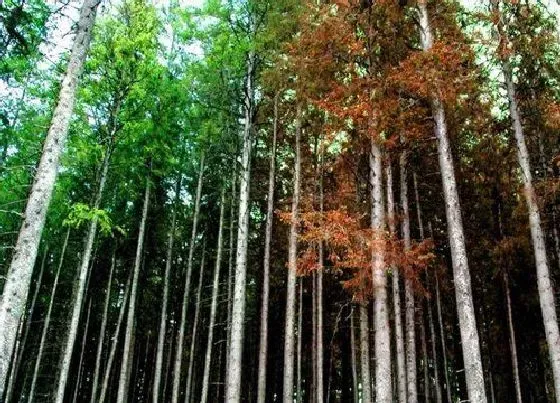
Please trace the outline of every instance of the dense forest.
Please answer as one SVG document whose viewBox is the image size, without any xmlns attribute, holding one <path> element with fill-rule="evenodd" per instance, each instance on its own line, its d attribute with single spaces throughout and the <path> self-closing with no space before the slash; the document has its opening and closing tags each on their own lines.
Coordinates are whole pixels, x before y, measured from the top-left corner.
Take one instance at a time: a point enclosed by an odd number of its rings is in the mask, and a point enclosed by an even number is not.
<svg viewBox="0 0 560 403">
<path fill-rule="evenodd" d="M 553 1 L 521 0 L 220 0 L 159 2 L 147 0 L 0 0 L 0 359 L 0 402 L 274 402 L 485 403 L 560 402 L 560 333 L 556 306 L 560 290 L 560 6 Z"/>
</svg>

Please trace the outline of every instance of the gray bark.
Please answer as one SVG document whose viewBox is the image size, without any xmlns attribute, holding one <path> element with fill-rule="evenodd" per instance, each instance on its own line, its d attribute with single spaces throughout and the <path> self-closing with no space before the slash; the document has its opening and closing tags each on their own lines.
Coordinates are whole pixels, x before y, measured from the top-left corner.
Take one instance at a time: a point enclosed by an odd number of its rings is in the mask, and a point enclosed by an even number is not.
<svg viewBox="0 0 560 403">
<path fill-rule="evenodd" d="M 437 311 L 439 328 L 440 332 L 440 339 L 442 347 L 443 369 L 444 373 L 446 394 L 448 403 L 452 403 L 451 390 L 451 385 L 449 379 L 449 369 L 447 359 L 447 352 L 446 343 L 445 332 L 442 313 L 440 292 L 439 287 L 439 280 L 436 272 L 435 277 L 436 301 L 436 307 Z"/>
<path fill-rule="evenodd" d="M 230 205 L 229 232 L 229 255 L 228 264 L 227 289 L 227 310 L 226 333 L 226 375 L 229 371 L 229 353 L 231 330 L 231 319 L 233 299 L 232 284 L 234 263 L 233 262 L 234 238 L 235 202 L 237 195 L 236 188 L 237 176 L 236 167 L 234 166 L 232 173 L 232 183 Z"/>
<path fill-rule="evenodd" d="M 469 398 L 472 402 L 483 403 L 487 402 L 484 383 L 478 331 L 477 332 L 475 313 L 472 297 L 471 282 L 466 251 L 460 204 L 455 178 L 454 165 L 447 130 L 445 113 L 443 105 L 436 95 L 432 95 L 432 112 L 435 123 L 435 132 L 437 139 L 438 154 L 446 207 L 446 212 L 454 278 L 455 292 L 464 362 L 467 388 Z M 433 44 L 433 40 L 426 2 L 423 0 L 418 3 L 422 47 L 425 51 L 429 51 Z"/>
<path fill-rule="evenodd" d="M 258 368 L 258 380 L 257 403 L 265 403 L 266 393 L 266 377 L 267 363 L 268 341 L 268 320 L 270 285 L 270 280 L 269 276 L 270 270 L 270 256 L 274 208 L 275 175 L 276 165 L 276 148 L 278 121 L 278 102 L 279 94 L 276 94 L 274 101 L 274 108 L 273 131 L 272 148 L 270 157 L 269 178 L 267 200 L 267 210 L 265 234 L 264 264 L 263 267 L 263 283 L 262 296 L 261 317 Z"/>
<path fill-rule="evenodd" d="M 55 296 L 61 270 L 65 255 L 70 233 L 70 229 L 68 229 L 65 238 L 62 248 L 60 260 L 53 283 L 50 296 L 49 305 L 44 322 L 39 347 L 39 349 L 35 363 L 31 386 L 29 394 L 29 403 L 32 403 L 34 399 L 36 384 L 43 356 L 46 338 L 48 334 L 54 301 Z"/>
<path fill-rule="evenodd" d="M 187 269 L 185 277 L 185 282 L 183 292 L 183 296 L 176 348 L 173 374 L 172 397 L 172 403 L 177 403 L 179 399 L 181 380 L 182 368 L 183 350 L 189 298 L 190 292 L 190 285 L 192 273 L 193 260 L 198 221 L 200 209 L 200 203 L 202 191 L 203 178 L 205 165 L 204 166 L 205 156 L 202 152 L 200 159 L 200 164 L 198 181 L 194 209 L 193 219 L 187 264 Z"/>
<path fill-rule="evenodd" d="M 358 377 L 357 367 L 356 346 L 355 326 L 354 319 L 354 308 L 352 307 L 350 318 L 350 328 L 351 358 L 352 380 L 352 388 L 353 399 L 354 403 L 359 403 Z"/>
<path fill-rule="evenodd" d="M 513 322 L 512 310 L 511 305 L 511 299 L 509 281 L 508 273 L 504 269 L 503 275 L 504 285 L 506 297 L 506 301 L 508 322 L 508 327 L 510 339 L 510 347 L 511 355 L 512 367 L 516 397 L 516 403 L 522 403 L 521 385 L 520 381 L 519 372 L 519 368 L 517 354 L 517 347 L 514 327 Z"/>
<path fill-rule="evenodd" d="M 87 53 L 99 0 L 84 0 L 79 19 L 77 33 L 74 40 L 67 69 L 61 84 L 58 102 L 55 108 L 48 133 L 44 143 L 42 156 L 37 169 L 24 213 L 24 218 L 15 247 L 12 261 L 7 274 L 0 303 L 0 397 L 4 395 L 9 366 L 11 362 L 20 319 L 25 310 L 34 266 L 48 209 L 57 175 L 59 162 L 68 133 L 69 124 L 73 109 L 77 85 Z"/>
<path fill-rule="evenodd" d="M 288 256 L 288 265 L 285 328 L 284 355 L 283 403 L 292 403 L 294 391 L 294 350 L 295 300 L 296 277 L 297 263 L 297 237 L 299 218 L 299 204 L 301 181 L 301 155 L 300 151 L 301 123 L 302 112 L 300 103 L 298 104 L 296 113 L 295 132 L 295 160 L 292 205 L 292 213 L 289 237 Z"/>
<path fill-rule="evenodd" d="M 222 190 L 220 201 L 220 216 L 218 236 L 218 243 L 217 247 L 215 268 L 212 289 L 212 295 L 210 313 L 210 318 L 208 328 L 208 334 L 205 361 L 202 384 L 202 389 L 200 403 L 207 403 L 210 385 L 210 372 L 212 361 L 213 340 L 214 328 L 216 321 L 216 316 L 218 301 L 219 282 L 221 266 L 223 238 L 223 232 L 225 205 L 225 197 L 224 188 Z"/>
<path fill-rule="evenodd" d="M 91 302 L 91 298 L 88 306 L 85 325 L 83 333 L 79 359 L 78 366 L 78 375 L 76 385 L 74 391 L 73 398 L 73 402 L 76 403 L 80 387 L 83 374 L 83 360 L 85 348 L 89 328 L 92 300 Z"/>
<path fill-rule="evenodd" d="M 423 309 L 421 309 L 420 314 L 420 337 L 422 353 L 422 364 L 424 387 L 424 399 L 426 403 L 430 402 L 430 383 L 428 367 L 428 357 L 426 335 Z"/>
<path fill-rule="evenodd" d="M 150 184 L 148 176 L 146 182 L 141 222 L 140 223 L 133 273 L 126 324 L 124 345 L 123 348 L 123 360 L 122 360 L 117 398 L 117 403 L 123 403 L 128 400 L 129 378 L 128 372 L 134 349 L 134 345 L 133 340 L 135 328 L 135 318 L 137 294 L 137 290 L 143 251 L 144 238 L 147 218 L 150 194 Z"/>
<path fill-rule="evenodd" d="M 156 358 L 154 372 L 153 397 L 152 395 L 153 402 L 158 402 L 160 398 L 161 383 L 164 354 L 165 341 L 167 329 L 167 314 L 169 294 L 169 284 L 173 259 L 173 251 L 175 234 L 177 210 L 179 205 L 182 175 L 180 172 L 176 181 L 175 192 L 175 197 L 171 221 L 171 228 L 168 235 L 168 239 L 164 277 L 163 291 L 160 318 L 160 322 L 157 345 Z"/>
<path fill-rule="evenodd" d="M 442 403 L 442 396 L 440 383 L 439 379 L 438 362 L 437 352 L 436 345 L 436 337 L 433 318 L 432 310 L 432 306 L 430 300 L 427 301 L 428 307 L 428 315 L 429 323 L 430 335 L 432 342 L 432 350 L 434 373 L 434 378 L 436 397 L 436 403 Z M 450 394 L 450 391 L 447 393 Z"/>
<path fill-rule="evenodd" d="M 316 398 L 318 403 L 324 403 L 324 368 L 323 359 L 324 355 L 323 336 L 323 281 L 324 259 L 324 245 L 322 241 L 319 244 L 319 269 L 317 273 L 316 305 L 316 372 L 317 376 L 316 393 Z M 323 139 L 321 136 L 320 149 L 319 205 L 321 216 L 324 211 L 324 195 L 323 180 L 324 158 L 324 148 Z"/>
<path fill-rule="evenodd" d="M 360 305 L 359 310 L 360 318 L 360 356 L 362 396 L 362 402 L 367 403 L 373 402 L 371 388 L 370 360 L 369 335 L 369 322 L 367 306 Z"/>
<path fill-rule="evenodd" d="M 297 338 L 297 346 L 296 369 L 297 376 L 296 381 L 296 403 L 303 403 L 302 388 L 302 324 L 302 319 L 303 305 L 302 301 L 303 295 L 303 287 L 302 278 L 300 278 L 299 285 L 298 309 Z"/>
</svg>

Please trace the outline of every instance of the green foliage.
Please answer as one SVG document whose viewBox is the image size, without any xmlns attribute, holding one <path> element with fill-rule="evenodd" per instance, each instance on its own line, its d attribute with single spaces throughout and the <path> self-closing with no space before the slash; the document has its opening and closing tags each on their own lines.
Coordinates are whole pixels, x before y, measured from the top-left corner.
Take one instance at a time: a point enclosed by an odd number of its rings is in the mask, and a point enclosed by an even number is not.
<svg viewBox="0 0 560 403">
<path fill-rule="evenodd" d="M 124 229 L 114 225 L 107 212 L 102 209 L 95 209 L 83 203 L 74 203 L 71 207 L 67 218 L 63 221 L 63 225 L 78 228 L 85 223 L 97 220 L 101 233 L 107 235 L 114 231 L 118 231 L 124 235 Z"/>
</svg>

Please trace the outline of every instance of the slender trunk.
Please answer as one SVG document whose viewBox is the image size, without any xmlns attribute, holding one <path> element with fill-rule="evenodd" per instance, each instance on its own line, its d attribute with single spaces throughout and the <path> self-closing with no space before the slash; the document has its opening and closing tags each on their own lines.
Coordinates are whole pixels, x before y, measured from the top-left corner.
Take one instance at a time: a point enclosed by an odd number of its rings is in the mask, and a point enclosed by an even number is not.
<svg viewBox="0 0 560 403">
<path fill-rule="evenodd" d="M 287 288 L 286 305 L 284 356 L 283 403 L 292 403 L 294 390 L 294 337 L 295 313 L 295 297 L 297 261 L 297 242 L 298 220 L 301 174 L 301 163 L 300 146 L 301 128 L 302 108 L 298 103 L 296 115 L 295 142 L 295 152 L 294 183 L 292 203 L 292 214 L 289 238 Z"/>
<path fill-rule="evenodd" d="M 535 262 L 537 271 L 537 281 L 541 311 L 543 318 L 554 383 L 555 395 L 560 402 L 560 335 L 555 304 L 553 285 L 551 280 L 544 233 L 542 229 L 540 213 L 537 198 L 533 184 L 529 153 L 527 148 L 517 101 L 517 95 L 515 86 L 513 82 L 511 68 L 508 63 L 504 61 L 503 68 L 509 101 L 510 115 L 517 145 L 517 151 L 518 161 L 521 168 L 524 191 L 529 217 L 530 230 L 534 251 Z"/>
<path fill-rule="evenodd" d="M 193 370 L 195 350 L 197 338 L 198 324 L 200 313 L 201 297 L 204 277 L 205 265 L 205 253 L 206 243 L 204 240 L 204 245 L 203 247 L 200 268 L 198 287 L 197 291 L 195 309 L 194 318 L 192 327 L 188 369 L 185 392 L 185 403 L 191 403 L 191 395 L 193 375 Z"/>
<path fill-rule="evenodd" d="M 350 344 L 351 352 L 351 359 L 352 379 L 352 383 L 353 403 L 359 403 L 358 376 L 357 368 L 356 345 L 355 327 L 354 318 L 354 308 L 352 307 L 350 318 L 350 332 L 351 346 Z"/>
<path fill-rule="evenodd" d="M 297 351 L 296 366 L 297 370 L 296 387 L 296 396 L 297 394 L 296 402 L 301 403 L 303 402 L 302 389 L 302 367 L 301 369 L 302 361 L 302 311 L 303 305 L 302 301 L 303 295 L 303 285 L 302 278 L 300 278 L 299 287 L 298 312 L 297 337 Z"/>
<path fill-rule="evenodd" d="M 276 161 L 276 146 L 278 122 L 278 102 L 279 94 L 276 94 L 274 101 L 274 111 L 272 147 L 270 159 L 269 178 L 267 200 L 267 209 L 265 237 L 262 300 L 259 351 L 258 364 L 258 382 L 257 403 L 265 403 L 266 395 L 266 379 L 268 344 L 268 321 L 270 277 L 270 257 L 274 207 L 275 175 Z"/>
<path fill-rule="evenodd" d="M 180 199 L 181 181 L 182 177 L 180 172 L 176 181 L 175 192 L 175 198 L 171 221 L 171 228 L 168 235 L 168 239 L 165 268 L 163 290 L 160 318 L 160 322 L 157 345 L 155 368 L 154 369 L 154 380 L 152 401 L 156 402 L 160 401 L 160 394 L 165 342 L 167 327 L 167 314 L 169 294 L 169 284 L 171 273 L 171 269 L 173 258 L 173 251 L 176 223 L 176 217 Z"/>
<path fill-rule="evenodd" d="M 232 176 L 232 184 L 230 204 L 229 233 L 229 254 L 227 284 L 227 309 L 226 332 L 226 375 L 229 371 L 229 353 L 231 330 L 231 320 L 233 297 L 232 289 L 233 269 L 234 265 L 233 261 L 234 239 L 235 200 L 237 196 L 236 188 L 237 176 L 236 169 L 234 165 Z"/>
<path fill-rule="evenodd" d="M 369 322 L 367 306 L 361 305 L 359 310 L 360 318 L 360 355 L 362 398 L 362 402 L 367 403 L 373 402 L 371 388 L 370 359 L 370 350 L 369 346 L 370 342 L 369 337 Z"/>
<path fill-rule="evenodd" d="M 96 401 L 99 378 L 101 367 L 101 361 L 105 337 L 108 314 L 110 302 L 113 273 L 115 266 L 115 251 L 114 249 L 112 258 L 108 281 L 106 288 L 106 293 L 102 317 L 102 320 L 99 332 L 97 349 L 92 388 L 91 403 L 95 403 Z"/>
<path fill-rule="evenodd" d="M 64 347 L 60 373 L 57 387 L 56 398 L 57 403 L 63 402 L 71 365 L 71 362 L 79 326 L 83 303 L 86 292 L 86 285 L 89 277 L 93 246 L 97 230 L 98 220 L 98 216 L 94 215 L 90 222 L 79 270 L 77 286 L 74 299 L 68 334 Z M 98 187 L 93 207 L 96 211 L 100 207 L 103 193 L 106 183 L 112 146 L 109 144 L 106 150 L 101 170 Z"/>
<path fill-rule="evenodd" d="M 177 403 L 179 399 L 181 381 L 183 350 L 189 297 L 195 242 L 197 234 L 197 227 L 199 216 L 203 181 L 205 156 L 203 152 L 200 158 L 198 183 L 196 193 L 193 218 L 187 265 L 181 310 L 181 315 L 179 325 L 175 355 L 172 391 L 172 403 Z"/>
<path fill-rule="evenodd" d="M 24 219 L 18 238 L 0 301 L 0 399 L 4 394 L 9 366 L 11 362 L 20 319 L 25 309 L 34 266 L 48 209 L 55 183 L 60 159 L 68 133 L 69 124 L 73 109 L 77 85 L 87 53 L 99 0 L 84 0 L 66 73 L 62 81 L 57 105 L 54 111 L 49 130 L 43 146 L 43 152 L 34 179 L 25 210 Z"/>
<path fill-rule="evenodd" d="M 78 375 L 76 385 L 73 396 L 73 402 L 76 403 L 80 387 L 83 374 L 83 360 L 87 338 L 89 327 L 92 302 L 90 298 L 86 318 L 86 322 L 84 328 L 80 352 L 78 367 Z"/>
<path fill-rule="evenodd" d="M 127 316 L 124 345 L 123 350 L 123 358 L 120 372 L 118 393 L 117 398 L 117 402 L 122 403 L 126 402 L 128 398 L 129 384 L 129 376 L 128 372 L 134 349 L 134 345 L 133 340 L 135 328 L 135 318 L 137 294 L 137 290 L 143 251 L 144 238 L 147 218 L 150 194 L 150 183 L 148 177 L 146 182 L 141 222 L 140 223 L 132 281 Z"/>
<path fill-rule="evenodd" d="M 316 402 L 317 370 L 317 336 L 316 338 L 317 325 L 316 321 L 317 317 L 317 298 L 316 294 L 317 282 L 317 274 L 314 270 L 311 276 L 312 282 L 312 346 L 311 350 L 312 358 L 312 378 L 310 390 L 310 402 Z"/>
<path fill-rule="evenodd" d="M 316 295 L 317 311 L 316 324 L 317 328 L 316 333 L 316 339 L 317 345 L 316 350 L 317 366 L 316 370 L 317 374 L 316 395 L 318 403 L 324 403 L 324 366 L 323 359 L 324 355 L 323 336 L 323 280 L 324 258 L 324 246 L 323 241 L 319 241 L 319 268 L 317 274 L 317 284 Z M 319 190 L 319 194 L 320 212 L 322 217 L 324 210 L 324 192 L 323 181 L 324 159 L 324 152 L 323 139 L 321 136 L 320 149 L 320 167 Z"/>
<path fill-rule="evenodd" d="M 49 305 L 44 322 L 39 347 L 39 349 L 35 363 L 31 386 L 29 394 L 29 403 L 32 403 L 34 398 L 36 385 L 44 350 L 46 338 L 48 334 L 52 312 L 54 304 L 54 300 L 61 270 L 63 264 L 70 233 L 70 229 L 68 229 L 65 238 L 62 248 L 61 255 L 50 296 Z"/>
<path fill-rule="evenodd" d="M 231 403 L 238 403 L 241 398 L 241 380 L 243 340 L 246 299 L 246 285 L 247 255 L 249 231 L 249 212 L 250 168 L 252 137 L 252 120 L 254 96 L 253 80 L 256 56 L 252 50 L 248 56 L 245 92 L 245 126 L 243 136 L 238 219 L 238 229 L 235 274 L 235 283 L 233 294 L 231 321 L 230 344 L 228 354 L 228 369 L 226 377 L 226 402 Z"/>
<path fill-rule="evenodd" d="M 172 350 L 172 342 L 175 338 L 175 322 L 171 322 L 171 326 L 170 337 L 171 342 L 168 342 L 169 348 L 165 365 L 165 370 L 163 378 L 163 388 L 161 397 L 163 401 L 167 401 L 167 389 L 169 382 L 169 376 L 171 366 Z"/>
<path fill-rule="evenodd" d="M 131 278 L 129 278 L 125 287 L 124 295 L 122 303 L 119 311 L 119 315 L 117 321 L 116 327 L 112 339 L 111 337 L 112 342 L 105 369 L 103 379 L 101 386 L 101 391 L 99 397 L 99 403 L 104 403 L 107 394 L 110 378 L 111 380 L 111 374 L 112 364 L 116 355 L 118 344 L 120 329 L 122 325 L 127 306 L 130 289 Z"/>
<path fill-rule="evenodd" d="M 442 347 L 443 367 L 444 376 L 445 380 L 445 386 L 447 398 L 447 403 L 452 403 L 451 390 L 451 385 L 449 379 L 449 369 L 447 359 L 447 351 L 445 334 L 445 330 L 443 321 L 439 283 L 437 272 L 435 274 L 436 304 L 436 307 L 438 319 L 439 328 L 440 332 L 440 338 Z"/>
<path fill-rule="evenodd" d="M 508 273 L 505 269 L 503 273 L 503 278 L 506 297 L 506 302 L 508 322 L 508 327 L 510 339 L 510 346 L 512 366 L 513 375 L 516 395 L 516 403 L 522 403 L 521 385 L 520 381 L 516 339 L 513 321 L 511 302 L 511 298 Z"/>
<path fill-rule="evenodd" d="M 487 401 L 484 385 L 479 339 L 476 323 L 475 312 L 472 297 L 471 282 L 466 251 L 460 204 L 456 183 L 451 148 L 448 137 L 445 113 L 443 105 L 438 96 L 432 96 L 432 111 L 435 123 L 440 169 L 443 186 L 452 262 L 454 276 L 455 292 L 465 369 L 466 381 L 469 399 L 473 402 L 486 403 Z M 418 4 L 422 46 L 425 51 L 429 51 L 433 43 L 431 28 L 427 9 L 426 0 L 421 0 Z"/>
<path fill-rule="evenodd" d="M 375 377 L 376 403 L 392 403 L 390 330 L 389 326 L 387 296 L 387 276 L 384 261 L 384 247 L 380 246 L 373 251 L 371 261 L 375 303 L 375 348 L 376 370 Z M 369 158 L 371 202 L 371 228 L 375 233 L 375 239 L 384 242 L 381 235 L 385 222 L 382 192 L 382 159 L 380 147 L 372 140 Z"/>
<path fill-rule="evenodd" d="M 203 403 L 207 403 L 210 385 L 210 373 L 212 361 L 213 337 L 218 301 L 219 282 L 222 256 L 223 233 L 223 229 L 225 206 L 225 196 L 224 189 L 222 189 L 220 201 L 220 217 L 218 235 L 218 243 L 217 247 L 215 268 L 212 289 L 212 296 L 210 312 L 210 318 L 208 328 L 208 335 L 202 386 L 202 390 L 200 402 Z"/>
<path fill-rule="evenodd" d="M 430 383 L 428 365 L 428 354 L 426 336 L 424 314 L 423 305 L 420 309 L 420 334 L 422 354 L 422 367 L 423 371 L 424 391 L 424 399 L 426 403 L 430 402 Z"/>
<path fill-rule="evenodd" d="M 432 350 L 434 373 L 434 378 L 436 397 L 436 403 L 442 403 L 442 396 L 440 383 L 439 379 L 438 362 L 436 344 L 436 337 L 433 318 L 431 301 L 429 300 L 427 301 L 428 311 L 429 327 L 430 331 L 430 335 L 432 342 Z"/>
<path fill-rule="evenodd" d="M 405 353 L 402 324 L 402 316 L 399 277 L 398 269 L 392 269 L 392 275 L 393 297 L 394 311 L 396 356 L 397 360 L 396 365 L 397 369 L 396 382 L 398 398 L 398 402 L 406 403 L 407 399 L 407 391 L 405 357 Z M 388 215 L 387 219 L 391 237 L 395 237 L 396 233 L 395 222 L 395 213 L 393 190 L 393 184 L 391 163 L 389 160 L 386 170 L 387 184 L 386 188 L 387 194 L 387 207 Z"/>
</svg>

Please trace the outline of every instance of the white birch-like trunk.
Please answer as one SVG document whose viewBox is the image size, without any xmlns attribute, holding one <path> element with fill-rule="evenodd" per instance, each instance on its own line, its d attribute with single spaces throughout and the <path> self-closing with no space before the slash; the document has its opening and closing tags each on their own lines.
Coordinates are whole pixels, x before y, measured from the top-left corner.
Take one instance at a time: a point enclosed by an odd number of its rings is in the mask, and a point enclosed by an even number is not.
<svg viewBox="0 0 560 403">
<path fill-rule="evenodd" d="M 397 358 L 396 365 L 397 370 L 396 379 L 398 402 L 407 403 L 407 385 L 406 378 L 405 353 L 402 322 L 401 299 L 400 293 L 399 274 L 395 268 L 392 272 L 393 297 L 394 313 L 396 357 Z M 388 214 L 387 219 L 391 236 L 395 236 L 396 232 L 395 223 L 395 210 L 394 201 L 392 171 L 391 162 L 389 161 L 386 168 L 386 174 L 387 210 Z"/>
<path fill-rule="evenodd" d="M 191 342 L 189 355 L 189 359 L 185 392 L 185 403 L 191 403 L 191 397 L 193 374 L 194 359 L 197 337 L 200 312 L 202 288 L 203 284 L 205 267 L 206 241 L 204 241 L 200 266 L 199 279 L 197 291 L 194 316 L 191 335 Z"/>
<path fill-rule="evenodd" d="M 78 274 L 78 282 L 74 298 L 70 323 L 68 330 L 68 335 L 64 346 L 60 373 L 57 386 L 56 399 L 56 403 L 63 403 L 66 388 L 75 344 L 82 312 L 84 297 L 85 299 L 87 281 L 89 277 L 93 246 L 97 230 L 98 220 L 98 216 L 94 215 L 90 222 L 83 253 Z M 105 153 L 100 176 L 98 188 L 93 207 L 96 211 L 100 207 L 103 193 L 106 183 L 108 173 L 111 150 L 111 144 L 109 144 Z"/>
<path fill-rule="evenodd" d="M 212 295 L 210 311 L 210 318 L 208 328 L 208 334 L 205 361 L 202 384 L 202 389 L 200 403 L 207 403 L 210 386 L 210 372 L 212 361 L 213 340 L 214 328 L 216 321 L 216 315 L 218 302 L 219 282 L 222 255 L 223 233 L 225 206 L 225 191 L 222 189 L 220 201 L 220 215 L 218 235 L 218 240 L 214 276 L 212 286 Z"/>
<path fill-rule="evenodd" d="M 237 196 L 236 187 L 237 179 L 236 164 L 237 160 L 235 160 L 232 172 L 232 182 L 230 204 L 229 231 L 229 257 L 228 262 L 227 291 L 227 309 L 226 332 L 226 355 L 225 359 L 226 375 L 229 371 L 229 353 L 231 330 L 231 319 L 233 300 L 233 291 L 232 287 L 233 279 L 233 267 L 234 233 L 235 201 Z"/>
<path fill-rule="evenodd" d="M 510 347 L 512 366 L 513 375 L 516 395 L 516 403 L 522 403 L 521 385 L 520 381 L 516 339 L 513 321 L 510 290 L 508 273 L 504 270 L 503 274 L 503 278 L 506 297 L 506 302 L 508 322 L 508 326 L 510 342 Z"/>
<path fill-rule="evenodd" d="M 276 165 L 276 150 L 278 119 L 278 102 L 279 94 L 275 95 L 274 102 L 273 134 L 272 147 L 270 158 L 269 176 L 267 200 L 267 210 L 265 234 L 264 264 L 263 267 L 263 282 L 260 331 L 259 353 L 258 362 L 258 380 L 257 403 L 265 403 L 266 395 L 266 382 L 267 364 L 268 342 L 268 317 L 269 305 L 270 283 L 270 257 L 274 207 L 275 175 Z"/>
<path fill-rule="evenodd" d="M 58 171 L 59 161 L 67 138 L 70 119 L 72 114 L 79 77 L 87 54 L 99 0 L 84 0 L 81 11 L 67 69 L 61 84 L 58 102 L 55 108 L 48 133 L 44 143 L 42 156 L 37 169 L 24 213 L 24 218 L 15 247 L 12 261 L 7 274 L 0 303 L 0 397 L 4 395 L 9 366 L 11 362 L 20 319 L 25 310 L 31 279 L 45 221 Z"/>
<path fill-rule="evenodd" d="M 361 372 L 360 370 L 361 378 L 362 402 L 367 403 L 373 403 L 371 388 L 370 359 L 370 341 L 369 322 L 367 306 L 360 305 L 359 310 L 360 332 L 360 360 Z"/>
<path fill-rule="evenodd" d="M 78 364 L 78 373 L 76 385 L 74 391 L 73 398 L 73 402 L 76 403 L 80 387 L 83 374 L 83 360 L 84 354 L 87 338 L 89 327 L 92 301 L 90 300 L 88 306 L 86 318 L 86 322 L 84 328 L 81 345 L 80 354 Z"/>
<path fill-rule="evenodd" d="M 472 296 L 471 282 L 466 251 L 460 204 L 455 178 L 453 159 L 447 131 L 446 118 L 443 104 L 435 94 L 432 98 L 432 112 L 435 123 L 435 132 L 437 140 L 438 154 L 443 186 L 454 279 L 456 300 L 459 322 L 467 388 L 469 398 L 472 402 L 487 403 L 481 357 L 479 339 Z M 420 0 L 418 3 L 421 41 L 424 51 L 428 51 L 432 48 L 433 40 L 426 0 Z"/>
<path fill-rule="evenodd" d="M 36 384 L 43 356 L 45 344 L 47 336 L 54 304 L 54 300 L 61 270 L 63 264 L 70 233 L 70 229 L 68 229 L 62 246 L 61 255 L 51 291 L 48 310 L 47 311 L 44 322 L 39 346 L 39 350 L 37 354 L 37 358 L 35 362 L 30 391 L 29 394 L 29 403 L 32 403 L 34 399 Z"/>
<path fill-rule="evenodd" d="M 241 398 L 241 382 L 242 360 L 246 298 L 246 286 L 247 254 L 249 231 L 249 211 L 250 167 L 253 129 L 252 120 L 254 96 L 253 79 L 256 60 L 256 56 L 252 50 L 248 55 L 244 105 L 245 115 L 245 124 L 243 136 L 239 197 L 237 246 L 235 270 L 235 283 L 233 293 L 230 336 L 230 342 L 228 354 L 228 368 L 226 376 L 226 402 L 231 403 L 238 403 Z"/>
<path fill-rule="evenodd" d="M 190 285 L 192 273 L 193 260 L 195 244 L 200 208 L 200 203 L 202 192 L 204 169 L 205 154 L 201 153 L 200 160 L 199 174 L 195 199 L 193 218 L 187 265 L 181 310 L 175 355 L 172 391 L 172 403 L 177 403 L 179 399 L 181 380 L 182 368 L 183 350 L 189 297 L 190 293 Z"/>
<path fill-rule="evenodd" d="M 350 337 L 351 359 L 352 381 L 352 387 L 353 399 L 354 403 L 359 403 L 358 377 L 357 367 L 356 346 L 355 326 L 354 319 L 354 308 L 352 307 L 350 318 Z"/>
<path fill-rule="evenodd" d="M 407 392 L 407 396 L 409 403 L 414 403 L 418 401 L 417 390 L 416 348 L 415 331 L 415 301 L 414 292 L 411 279 L 405 276 L 405 302 L 406 306 L 405 311 L 406 342 Z M 399 164 L 400 166 L 400 198 L 402 213 L 402 220 L 401 229 L 405 250 L 411 249 L 410 221 L 408 199 L 407 166 L 407 160 L 406 151 L 403 151 L 400 156 Z"/>
<path fill-rule="evenodd" d="M 372 275 L 374 291 L 375 321 L 375 350 L 376 368 L 375 379 L 376 403 L 392 403 L 391 351 L 390 332 L 388 314 L 387 291 L 387 275 L 385 267 L 384 250 L 381 248 L 372 252 Z M 376 240 L 382 241 L 382 234 L 385 222 L 382 192 L 382 157 L 380 147 L 372 140 L 369 158 L 371 203 L 371 228 L 375 233 Z"/>
<path fill-rule="evenodd" d="M 134 344 L 133 340 L 135 329 L 135 318 L 137 294 L 137 290 L 143 251 L 143 247 L 150 195 L 150 183 L 148 177 L 146 182 L 143 206 L 136 251 L 130 294 L 125 331 L 125 337 L 123 349 L 123 356 L 120 373 L 117 400 L 118 403 L 124 403 L 128 400 L 129 378 L 128 369 L 133 358 Z"/>
<path fill-rule="evenodd" d="M 154 382 L 152 392 L 152 398 L 153 402 L 158 402 L 160 396 L 162 373 L 165 345 L 165 341 L 167 329 L 167 314 L 169 294 L 169 284 L 171 273 L 176 222 L 176 216 L 180 198 L 181 182 L 182 177 L 180 172 L 176 181 L 175 192 L 175 198 L 171 221 L 171 227 L 168 235 L 168 239 L 164 277 L 163 291 L 160 316 L 160 322 L 157 345 L 155 366 L 154 371 Z"/>
<path fill-rule="evenodd" d="M 107 395 L 110 380 L 111 376 L 112 364 L 116 355 L 117 350 L 120 331 L 123 322 L 124 316 L 128 302 L 128 297 L 130 292 L 130 288 L 131 278 L 129 278 L 125 287 L 125 289 L 122 303 L 120 307 L 119 314 L 114 332 L 112 339 L 111 337 L 112 342 L 107 361 L 105 368 L 103 379 L 101 386 L 101 391 L 99 397 L 99 403 L 104 403 Z"/>
<path fill-rule="evenodd" d="M 285 329 L 284 352 L 283 403 L 292 403 L 294 391 L 294 356 L 295 304 L 296 299 L 295 295 L 297 262 L 297 237 L 299 218 L 299 202 L 301 182 L 301 155 L 300 151 L 301 123 L 302 114 L 301 105 L 298 104 L 296 113 L 295 132 L 295 158 L 292 205 L 292 213 L 289 237 L 288 256 L 286 307 Z"/>
</svg>

